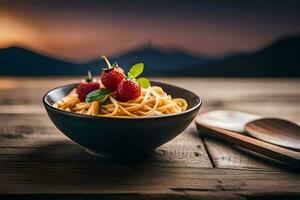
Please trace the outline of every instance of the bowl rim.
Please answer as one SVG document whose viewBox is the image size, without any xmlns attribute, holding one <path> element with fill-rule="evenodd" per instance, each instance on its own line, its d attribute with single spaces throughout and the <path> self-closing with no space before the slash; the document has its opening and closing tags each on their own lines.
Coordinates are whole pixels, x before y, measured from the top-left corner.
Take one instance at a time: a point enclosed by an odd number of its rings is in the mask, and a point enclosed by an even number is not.
<svg viewBox="0 0 300 200">
<path fill-rule="evenodd" d="M 43 95 L 42 101 L 45 107 L 47 107 L 52 110 L 57 112 L 75 117 L 78 117 L 86 119 L 100 119 L 121 120 L 145 120 L 150 119 L 169 118 L 190 113 L 200 108 L 202 104 L 202 100 L 198 95 L 191 91 L 184 88 L 180 87 L 170 84 L 158 81 L 150 81 L 153 83 L 157 84 L 161 84 L 176 88 L 185 91 L 183 92 L 188 92 L 192 94 L 196 97 L 198 101 L 197 104 L 183 112 L 165 115 L 156 116 L 140 117 L 121 117 L 101 116 L 95 116 L 87 115 L 76 113 L 65 111 L 54 107 L 49 103 L 46 101 L 46 97 L 50 94 L 49 93 L 61 88 L 77 85 L 79 83 L 73 83 L 60 86 L 54 88 L 47 91 L 44 96 Z"/>
</svg>

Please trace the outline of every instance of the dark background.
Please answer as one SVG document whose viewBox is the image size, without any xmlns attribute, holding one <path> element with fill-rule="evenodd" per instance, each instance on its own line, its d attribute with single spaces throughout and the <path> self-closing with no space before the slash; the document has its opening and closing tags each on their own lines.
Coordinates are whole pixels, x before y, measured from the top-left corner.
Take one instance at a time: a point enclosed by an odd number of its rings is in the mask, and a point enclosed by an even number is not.
<svg viewBox="0 0 300 200">
<path fill-rule="evenodd" d="M 168 1 L 106 1 L 78 0 L 46 1 L 30 0 L 24 1 L 0 0 L 0 75 L 84 75 L 89 69 L 95 74 L 99 73 L 103 64 L 99 59 L 101 55 L 108 55 L 112 61 L 117 61 L 123 68 L 127 69 L 136 62 L 144 62 L 146 67 L 145 74 L 149 76 L 210 76 L 233 77 L 300 77 L 300 1 L 213 1 Z"/>
</svg>

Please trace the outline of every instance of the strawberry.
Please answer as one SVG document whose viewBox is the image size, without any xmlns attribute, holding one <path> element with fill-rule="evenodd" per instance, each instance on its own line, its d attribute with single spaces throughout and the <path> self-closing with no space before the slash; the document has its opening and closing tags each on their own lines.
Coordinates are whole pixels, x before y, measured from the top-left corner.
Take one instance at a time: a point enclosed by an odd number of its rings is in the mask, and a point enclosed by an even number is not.
<svg viewBox="0 0 300 200">
<path fill-rule="evenodd" d="M 88 94 L 92 91 L 96 90 L 100 88 L 100 84 L 97 82 L 90 82 L 92 81 L 92 77 L 90 73 L 91 72 L 88 72 L 88 76 L 85 80 L 85 82 L 81 82 L 77 87 L 76 89 L 76 93 L 78 94 L 79 99 L 83 102 L 85 102 L 86 96 Z"/>
<path fill-rule="evenodd" d="M 104 86 L 112 91 L 116 91 L 117 87 L 121 81 L 125 78 L 125 75 L 122 73 L 117 69 L 113 69 L 106 71 L 104 70 L 101 75 L 101 81 Z"/>
<path fill-rule="evenodd" d="M 129 79 L 125 79 L 121 81 L 117 88 L 116 92 L 116 96 L 117 100 L 124 102 L 134 99 L 140 96 L 141 92 L 141 90 L 140 86 L 136 81 Z"/>
<path fill-rule="evenodd" d="M 105 56 L 102 56 L 102 57 L 106 63 L 107 67 L 108 68 L 104 68 L 100 78 L 102 83 L 106 88 L 111 90 L 112 91 L 116 91 L 117 88 L 120 83 L 125 77 L 123 69 L 119 68 L 117 64 L 114 64 L 112 67 L 111 65 Z"/>
</svg>

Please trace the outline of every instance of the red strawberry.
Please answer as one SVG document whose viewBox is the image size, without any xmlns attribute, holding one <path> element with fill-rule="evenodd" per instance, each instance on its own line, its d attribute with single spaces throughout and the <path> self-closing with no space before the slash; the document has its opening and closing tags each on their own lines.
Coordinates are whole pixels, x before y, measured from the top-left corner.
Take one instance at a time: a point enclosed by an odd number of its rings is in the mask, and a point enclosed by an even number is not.
<svg viewBox="0 0 300 200">
<path fill-rule="evenodd" d="M 119 68 L 117 64 L 116 63 L 112 65 L 110 63 L 106 57 L 104 56 L 102 56 L 102 60 L 103 59 L 107 66 L 107 68 L 104 68 L 100 78 L 102 83 L 106 88 L 111 90 L 112 91 L 116 91 L 117 88 L 119 84 L 125 77 L 123 69 Z"/>
<path fill-rule="evenodd" d="M 79 99 L 83 102 L 85 102 L 86 95 L 92 91 L 96 90 L 100 88 L 100 84 L 97 82 L 83 82 L 79 84 L 76 89 L 76 93 L 78 94 Z"/>
<path fill-rule="evenodd" d="M 139 84 L 133 80 L 127 80 L 125 79 L 121 81 L 117 88 L 116 92 L 116 96 L 117 100 L 124 102 L 134 99 L 140 96 L 141 92 L 141 89 Z"/>
<path fill-rule="evenodd" d="M 109 70 L 104 70 L 101 75 L 101 81 L 104 86 L 112 91 L 116 91 L 117 87 L 119 84 L 125 77 L 124 72 L 123 74 L 119 68 L 114 68 Z"/>
</svg>

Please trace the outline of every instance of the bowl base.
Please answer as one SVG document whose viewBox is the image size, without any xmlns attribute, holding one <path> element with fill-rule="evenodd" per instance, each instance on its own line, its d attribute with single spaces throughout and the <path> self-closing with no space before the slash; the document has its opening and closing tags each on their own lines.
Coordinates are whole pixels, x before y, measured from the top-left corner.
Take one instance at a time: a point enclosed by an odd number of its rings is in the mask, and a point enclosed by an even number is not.
<svg viewBox="0 0 300 200">
<path fill-rule="evenodd" d="M 115 158 L 132 159 L 139 159 L 146 158 L 152 155 L 156 151 L 154 150 L 144 152 L 140 152 L 136 153 L 136 152 L 116 154 L 112 154 L 103 152 L 100 151 L 87 148 L 85 148 L 85 151 L 91 155 L 94 156 L 104 158 L 109 158 L 113 157 Z"/>
<path fill-rule="evenodd" d="M 102 152 L 90 149 L 86 148 L 85 147 L 85 151 L 91 155 L 98 157 L 109 157 L 109 155 Z"/>
</svg>

